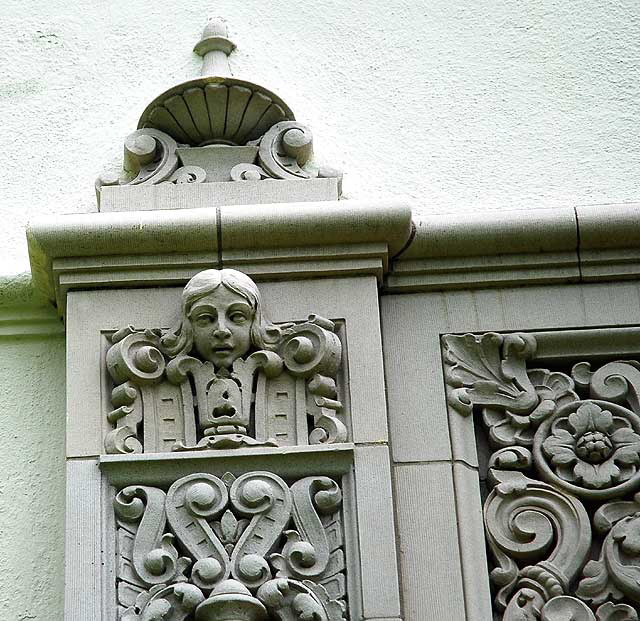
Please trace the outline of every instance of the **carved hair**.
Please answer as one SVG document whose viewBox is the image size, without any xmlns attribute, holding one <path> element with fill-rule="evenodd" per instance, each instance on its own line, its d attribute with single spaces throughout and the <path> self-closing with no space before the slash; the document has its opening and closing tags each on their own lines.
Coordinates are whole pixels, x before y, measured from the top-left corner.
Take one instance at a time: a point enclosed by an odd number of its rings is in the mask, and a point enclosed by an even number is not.
<svg viewBox="0 0 640 621">
<path fill-rule="evenodd" d="M 180 321 L 161 338 L 162 350 L 171 357 L 190 353 L 194 345 L 193 336 L 193 330 L 189 316 L 194 303 L 223 286 L 247 300 L 253 311 L 252 322 L 250 328 L 251 343 L 255 348 L 273 350 L 281 338 L 281 331 L 279 327 L 269 321 L 263 314 L 261 297 L 257 286 L 253 280 L 244 273 L 231 269 L 208 269 L 196 274 L 185 286 L 182 295 L 182 311 Z"/>
</svg>

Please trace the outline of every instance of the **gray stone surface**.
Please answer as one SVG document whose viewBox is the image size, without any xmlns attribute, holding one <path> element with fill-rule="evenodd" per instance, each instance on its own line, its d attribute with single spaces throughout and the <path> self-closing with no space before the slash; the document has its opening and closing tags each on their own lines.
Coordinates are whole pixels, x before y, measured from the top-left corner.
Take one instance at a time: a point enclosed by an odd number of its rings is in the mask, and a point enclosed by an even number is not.
<svg viewBox="0 0 640 621">
<path fill-rule="evenodd" d="M 485 621 L 491 618 L 491 597 L 487 575 L 487 561 L 485 549 L 482 543 L 484 539 L 482 507 L 479 487 L 478 470 L 460 462 L 454 462 L 452 466 L 457 528 L 465 608 L 465 621 Z"/>
<path fill-rule="evenodd" d="M 400 616 L 400 608 L 394 515 L 389 453 L 387 446 L 361 446 L 356 448 L 355 463 L 356 504 L 362 573 L 362 611 L 365 618 L 390 617 Z"/>
<path fill-rule="evenodd" d="M 330 201 L 191 209 L 179 209 L 42 218 L 30 225 L 27 232 L 35 288 L 43 295 L 57 303 L 61 313 L 65 310 L 66 294 L 69 290 L 184 284 L 194 272 L 207 267 L 237 267 L 258 278 L 304 278 L 374 274 L 381 280 L 390 258 L 404 246 L 411 234 L 411 210 L 404 201 L 385 200 L 372 202 Z"/>
<path fill-rule="evenodd" d="M 215 182 L 203 184 L 189 184 L 179 185 L 169 184 L 146 186 L 106 186 L 101 189 L 100 212 L 206 208 L 226 205 L 269 204 L 273 203 L 333 200 L 338 200 L 338 184 L 335 178 L 303 180 L 248 180 L 234 183 L 228 182 Z"/>
<path fill-rule="evenodd" d="M 67 464 L 66 531 L 65 542 L 65 621 L 83 621 L 88 618 L 102 618 L 103 588 L 107 588 L 103 573 L 105 565 L 102 551 L 103 541 L 103 509 L 102 482 L 96 460 L 69 460 Z"/>
<path fill-rule="evenodd" d="M 393 468 L 396 498 L 397 527 L 403 607 L 405 621 L 421 621 L 425 619 L 465 619 L 465 608 L 458 539 L 454 489 L 451 464 L 447 463 L 427 464 L 397 464 Z"/>
</svg>

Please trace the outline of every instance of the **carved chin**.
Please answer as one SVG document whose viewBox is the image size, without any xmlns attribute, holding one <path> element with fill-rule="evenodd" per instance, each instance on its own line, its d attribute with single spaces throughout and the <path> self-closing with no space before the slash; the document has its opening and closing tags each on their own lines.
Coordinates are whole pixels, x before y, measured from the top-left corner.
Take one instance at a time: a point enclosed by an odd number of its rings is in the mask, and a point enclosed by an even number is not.
<svg viewBox="0 0 640 621">
<path fill-rule="evenodd" d="M 212 352 L 208 359 L 217 367 L 222 367 L 226 368 L 231 366 L 232 364 L 240 355 L 239 353 L 232 351 L 227 352 Z"/>
</svg>

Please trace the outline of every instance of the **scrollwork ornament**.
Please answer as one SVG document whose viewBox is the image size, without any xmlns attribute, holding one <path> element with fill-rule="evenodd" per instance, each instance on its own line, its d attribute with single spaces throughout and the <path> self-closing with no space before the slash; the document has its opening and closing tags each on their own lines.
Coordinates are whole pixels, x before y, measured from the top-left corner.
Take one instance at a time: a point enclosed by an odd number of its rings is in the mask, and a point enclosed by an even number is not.
<svg viewBox="0 0 640 621">
<path fill-rule="evenodd" d="M 333 323 L 313 315 L 308 322 L 291 327 L 285 336 L 279 348 L 279 352 L 283 359 L 285 367 L 294 375 L 307 378 L 317 374 L 327 376 L 334 376 L 340 363 L 342 349 L 339 337 L 332 331 L 336 328 Z"/>
<path fill-rule="evenodd" d="M 600 605 L 609 601 L 620 602 L 625 596 L 636 604 L 640 604 L 640 494 L 636 494 L 634 501 L 618 501 L 605 504 L 597 510 L 594 516 L 594 524 L 599 531 L 606 534 L 601 550 L 599 559 L 590 561 L 586 566 L 576 592 L 578 596 L 593 605 Z"/>
<path fill-rule="evenodd" d="M 309 128 L 295 121 L 282 121 L 274 125 L 265 133 L 260 142 L 258 157 L 261 166 L 270 176 L 279 179 L 307 179 L 313 176 L 310 172 L 305 171 L 303 167 L 310 159 L 312 155 L 312 135 Z"/>
<path fill-rule="evenodd" d="M 147 592 L 142 592 L 136 601 L 135 609 L 128 609 L 121 617 L 121 621 L 187 621 L 198 606 L 205 599 L 202 591 L 193 585 L 185 583 L 178 583 L 167 586 L 163 585 L 155 586 Z"/>
<path fill-rule="evenodd" d="M 263 472 L 245 474 L 236 479 L 232 485 L 229 494 L 232 505 L 242 515 L 250 516 L 251 520 L 239 540 L 231 556 L 231 573 L 234 578 L 249 588 L 256 588 L 271 578 L 271 570 L 265 558 L 290 519 L 292 506 L 291 492 L 285 482 L 275 474 Z"/>
<path fill-rule="evenodd" d="M 169 179 L 178 166 L 177 143 L 171 136 L 159 130 L 151 128 L 145 128 L 134 131 L 127 137 L 124 144 L 123 173 L 120 177 L 102 176 L 96 182 L 96 191 L 99 202 L 101 187 L 105 185 L 154 185 Z"/>
<path fill-rule="evenodd" d="M 327 477 L 307 477 L 291 485 L 291 491 L 293 502 L 293 517 L 297 530 L 286 532 L 287 540 L 282 553 L 271 557 L 272 561 L 280 570 L 279 574 L 300 579 L 319 578 L 325 571 L 330 561 L 332 550 L 322 521 L 319 514 L 329 514 L 337 511 L 340 506 L 342 497 L 340 489 L 334 481 Z"/>
<path fill-rule="evenodd" d="M 135 533 L 132 562 L 138 576 L 146 585 L 157 585 L 175 580 L 191 564 L 187 558 L 178 558 L 178 554 L 173 544 L 173 535 L 165 533 L 166 520 L 165 507 L 165 493 L 157 488 L 142 486 L 129 486 L 119 492 L 114 499 L 115 514 L 125 522 L 139 523 L 134 527 Z"/>
<path fill-rule="evenodd" d="M 179 168 L 168 178 L 167 182 L 179 185 L 183 184 L 204 183 L 206 180 L 206 171 L 202 168 L 198 166 L 189 165 L 187 166 L 183 166 Z"/>
<path fill-rule="evenodd" d="M 231 169 L 230 174 L 232 181 L 257 181 L 268 178 L 270 177 L 263 168 L 254 164 L 241 163 L 236 165 Z"/>
<path fill-rule="evenodd" d="M 492 475 L 497 484 L 485 504 L 484 512 L 487 540 L 498 566 L 492 573 L 492 579 L 502 586 L 495 599 L 499 608 L 509 611 L 527 607 L 531 609 L 531 614 L 542 609 L 542 605 L 554 597 L 565 594 L 586 560 L 591 545 L 591 530 L 588 514 L 580 502 L 545 483 L 530 479 L 520 472 L 493 470 Z M 529 563 L 514 576 L 517 567 L 512 559 L 517 559 L 519 565 Z M 505 619 L 518 619 L 511 611 L 509 617 L 505 612 Z"/>
<path fill-rule="evenodd" d="M 336 600 L 331 600 L 322 586 L 306 581 L 302 582 L 284 578 L 278 578 L 267 582 L 260 587 L 257 593 L 258 598 L 279 621 L 344 621 L 344 606 Z"/>
<path fill-rule="evenodd" d="M 620 404 L 627 403 L 636 414 L 640 414 L 640 364 L 636 361 L 616 361 L 604 365 L 592 373 L 590 363 L 582 362 L 575 365 L 572 370 L 572 376 L 578 385 L 589 389 L 591 398 L 609 401 Z"/>
<path fill-rule="evenodd" d="M 196 560 L 192 570 L 192 579 L 195 585 L 204 590 L 210 590 L 221 580 L 228 576 L 230 561 L 224 546 L 209 523 L 223 511 L 228 501 L 228 489 L 222 480 L 212 475 L 204 474 L 195 474 L 184 477 L 173 484 L 167 493 L 167 517 L 173 531 L 187 550 Z"/>
<path fill-rule="evenodd" d="M 162 377 L 165 370 L 165 361 L 164 357 L 159 349 L 160 341 L 158 334 L 151 330 L 137 331 L 132 328 L 127 328 L 116 333 L 112 337 L 113 346 L 107 351 L 107 368 L 114 381 L 119 385 L 131 379 L 140 385 L 157 383 Z"/>
</svg>

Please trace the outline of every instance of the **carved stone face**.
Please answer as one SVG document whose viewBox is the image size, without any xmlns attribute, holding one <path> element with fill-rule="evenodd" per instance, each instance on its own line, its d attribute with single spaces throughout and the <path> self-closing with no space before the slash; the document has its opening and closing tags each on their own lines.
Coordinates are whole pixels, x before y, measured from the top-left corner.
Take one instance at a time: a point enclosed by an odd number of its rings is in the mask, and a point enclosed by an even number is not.
<svg viewBox="0 0 640 621">
<path fill-rule="evenodd" d="M 191 308 L 189 316 L 193 331 L 194 342 L 196 349 L 202 358 L 211 362 L 218 368 L 228 368 L 238 358 L 246 354 L 251 346 L 251 337 L 250 333 L 254 315 L 254 311 L 248 302 L 241 296 L 222 285 L 211 293 L 196 301 Z"/>
</svg>

